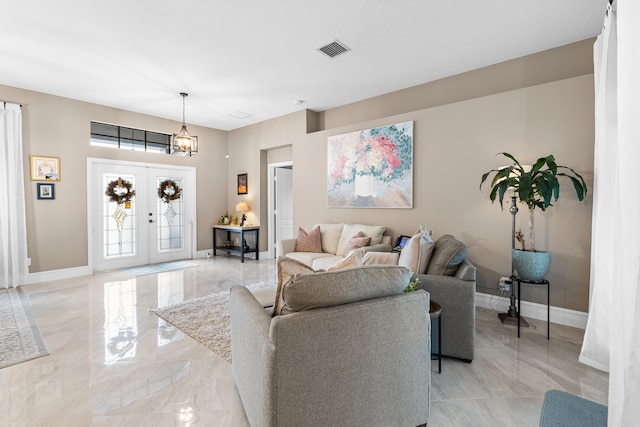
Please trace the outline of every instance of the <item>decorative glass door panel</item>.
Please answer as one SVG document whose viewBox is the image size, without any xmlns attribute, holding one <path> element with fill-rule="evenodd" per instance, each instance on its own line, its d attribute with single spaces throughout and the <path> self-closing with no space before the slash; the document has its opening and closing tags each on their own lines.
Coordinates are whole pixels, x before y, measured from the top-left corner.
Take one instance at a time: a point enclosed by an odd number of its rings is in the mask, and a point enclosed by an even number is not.
<svg viewBox="0 0 640 427">
<path fill-rule="evenodd" d="M 157 177 L 156 182 L 158 190 L 158 197 L 156 198 L 157 210 L 157 251 L 160 252 L 180 251 L 184 249 L 184 221 L 182 197 L 183 179 L 180 177 Z"/>
<path fill-rule="evenodd" d="M 136 204 L 136 197 L 126 197 L 135 191 L 135 185 L 136 179 L 135 175 L 104 173 L 102 177 L 103 186 L 105 190 L 103 198 L 103 230 L 104 234 L 103 253 L 104 258 L 117 258 L 135 256 L 136 252 L 136 237 L 137 233 L 135 220 Z"/>
</svg>

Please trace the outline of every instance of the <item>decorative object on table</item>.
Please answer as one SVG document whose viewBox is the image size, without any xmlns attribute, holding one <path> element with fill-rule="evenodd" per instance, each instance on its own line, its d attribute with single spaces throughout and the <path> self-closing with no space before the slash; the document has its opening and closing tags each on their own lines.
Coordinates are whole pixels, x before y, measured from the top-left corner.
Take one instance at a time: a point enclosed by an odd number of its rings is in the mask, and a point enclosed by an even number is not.
<svg viewBox="0 0 640 427">
<path fill-rule="evenodd" d="M 231 217 L 227 211 L 225 214 L 221 216 L 218 222 L 218 224 L 223 225 L 229 225 L 231 221 Z"/>
<path fill-rule="evenodd" d="M 242 213 L 240 226 L 244 226 L 245 222 L 247 218 L 246 216 L 246 212 L 250 211 L 248 204 L 244 201 L 240 201 L 236 206 L 236 210 Z"/>
<path fill-rule="evenodd" d="M 128 215 L 125 211 L 125 205 L 129 204 L 135 195 L 135 191 L 131 183 L 119 177 L 118 179 L 113 181 L 108 184 L 105 194 L 109 197 L 109 201 L 117 204 L 116 210 L 112 216 L 116 222 L 117 227 L 119 234 L 119 243 L 122 243 L 122 233 L 124 221 Z"/>
<path fill-rule="evenodd" d="M 237 194 L 240 195 L 244 195 L 248 193 L 248 176 L 247 172 L 242 174 L 238 174 L 237 177 Z"/>
<path fill-rule="evenodd" d="M 507 152 L 500 153 L 514 162 L 512 165 L 489 171 L 482 175 L 480 189 L 487 178 L 492 174 L 490 199 L 493 203 L 497 196 L 502 210 L 504 197 L 508 190 L 513 190 L 512 203 L 510 210 L 512 214 L 512 277 L 517 273 L 521 279 L 535 281 L 543 279 L 549 267 L 550 256 L 548 252 L 535 251 L 534 242 L 534 211 L 537 206 L 543 211 L 552 206 L 552 201 L 558 201 L 560 187 L 559 176 L 569 177 L 578 198 L 581 202 L 587 194 L 587 186 L 582 176 L 570 167 L 557 165 L 553 155 L 539 158 L 530 169 L 524 167 L 515 157 Z M 516 204 L 516 197 L 529 208 L 529 251 L 520 251 L 515 249 L 515 216 L 518 211 Z M 517 320 L 518 315 L 515 309 L 515 298 L 513 286 L 511 292 L 511 305 L 506 317 L 500 312 L 501 318 L 504 322 L 507 317 Z M 525 237 L 520 236 L 519 241 Z"/>
<path fill-rule="evenodd" d="M 182 92 L 178 94 L 182 97 L 183 111 L 183 116 L 182 127 L 179 133 L 173 134 L 171 148 L 171 154 L 175 154 L 190 157 L 194 155 L 198 152 L 198 137 L 189 133 L 186 126 L 185 117 L 185 99 L 189 94 Z"/>
<path fill-rule="evenodd" d="M 37 200 L 55 200 L 55 185 L 52 183 L 37 183 Z"/>
<path fill-rule="evenodd" d="M 60 181 L 60 157 L 40 156 L 31 155 L 30 158 L 31 180 L 34 181 Z"/>
<path fill-rule="evenodd" d="M 243 239 L 243 249 L 246 253 L 247 252 L 251 250 L 246 240 L 247 239 Z"/>
<path fill-rule="evenodd" d="M 412 208 L 413 160 L 413 121 L 401 123 L 328 137 L 328 207 L 377 208 Z"/>
</svg>

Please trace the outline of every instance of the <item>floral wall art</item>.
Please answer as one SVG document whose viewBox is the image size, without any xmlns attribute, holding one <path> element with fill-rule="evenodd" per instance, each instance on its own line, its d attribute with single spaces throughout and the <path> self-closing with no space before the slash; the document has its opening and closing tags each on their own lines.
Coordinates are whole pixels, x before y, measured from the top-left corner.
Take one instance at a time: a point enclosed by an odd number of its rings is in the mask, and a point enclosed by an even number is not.
<svg viewBox="0 0 640 427">
<path fill-rule="evenodd" d="M 413 148 L 413 121 L 395 124 L 328 137 L 328 206 L 338 208 L 412 208 Z"/>
</svg>

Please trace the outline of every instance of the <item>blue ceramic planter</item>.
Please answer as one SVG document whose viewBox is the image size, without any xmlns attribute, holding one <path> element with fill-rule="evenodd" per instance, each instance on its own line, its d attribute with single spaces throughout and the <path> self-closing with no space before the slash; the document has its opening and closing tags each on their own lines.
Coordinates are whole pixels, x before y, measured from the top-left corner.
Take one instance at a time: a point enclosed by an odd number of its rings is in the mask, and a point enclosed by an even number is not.
<svg viewBox="0 0 640 427">
<path fill-rule="evenodd" d="M 544 279 L 550 264 L 550 252 L 536 252 L 517 250 L 513 249 L 512 252 L 512 258 L 514 267 L 518 275 L 522 279 L 532 281 L 539 281 Z"/>
</svg>

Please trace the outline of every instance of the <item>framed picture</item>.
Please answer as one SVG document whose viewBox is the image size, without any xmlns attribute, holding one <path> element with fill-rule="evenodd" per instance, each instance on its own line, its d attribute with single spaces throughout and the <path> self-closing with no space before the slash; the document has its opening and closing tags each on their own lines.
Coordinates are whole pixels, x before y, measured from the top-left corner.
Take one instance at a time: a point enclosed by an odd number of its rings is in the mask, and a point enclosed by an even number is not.
<svg viewBox="0 0 640 427">
<path fill-rule="evenodd" d="M 333 208 L 412 208 L 413 196 L 413 121 L 410 121 L 328 137 L 327 169 L 328 207 Z"/>
<path fill-rule="evenodd" d="M 237 193 L 238 195 L 247 194 L 248 187 L 247 182 L 247 173 L 243 173 L 245 174 L 238 174 L 237 179 Z"/>
<path fill-rule="evenodd" d="M 37 183 L 37 200 L 55 200 L 55 184 L 51 183 Z"/>
<path fill-rule="evenodd" d="M 35 156 L 30 156 L 31 181 L 60 181 L 60 157 Z"/>
</svg>

